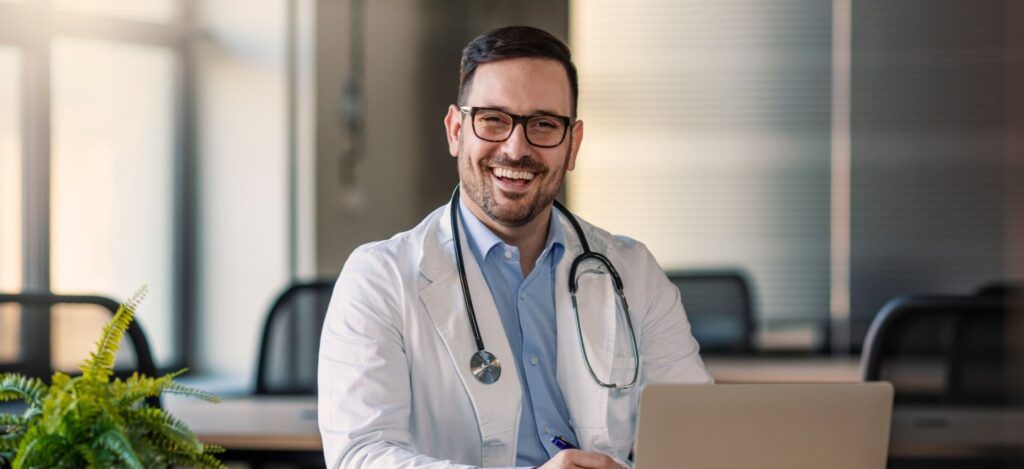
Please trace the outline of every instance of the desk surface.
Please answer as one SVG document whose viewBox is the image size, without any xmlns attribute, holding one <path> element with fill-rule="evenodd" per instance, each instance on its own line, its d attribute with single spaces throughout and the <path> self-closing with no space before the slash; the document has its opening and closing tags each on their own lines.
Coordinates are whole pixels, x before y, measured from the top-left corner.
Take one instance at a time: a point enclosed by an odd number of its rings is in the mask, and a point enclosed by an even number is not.
<svg viewBox="0 0 1024 469">
<path fill-rule="evenodd" d="M 226 399 L 218 404 L 168 395 L 164 400 L 165 408 L 188 425 L 202 441 L 238 450 L 321 451 L 322 447 L 316 419 L 316 397 L 243 397 Z M 1022 450 L 1024 439 L 1024 407 L 1010 408 L 954 408 L 938 406 L 902 406 L 894 409 L 891 434 L 890 455 L 897 457 L 952 457 L 977 455 L 992 451 Z M 20 402 L 0 404 L 0 412 L 20 412 L 24 407 Z M 805 376 L 802 372 L 784 377 L 800 378 Z M 782 376 L 772 372 L 769 377 Z"/>
<path fill-rule="evenodd" d="M 1003 453 L 1009 451 L 1024 452 L 1024 407 L 983 408 L 926 406 L 907 406 L 895 407 L 893 414 L 890 443 L 890 455 L 898 457 L 961 457 Z"/>
<path fill-rule="evenodd" d="M 322 447 L 317 421 L 317 403 L 315 397 L 258 397 L 230 398 L 216 404 L 194 399 L 170 396 L 164 398 L 164 407 L 181 420 L 205 443 L 214 444 L 233 450 L 266 450 L 321 451 Z"/>
</svg>

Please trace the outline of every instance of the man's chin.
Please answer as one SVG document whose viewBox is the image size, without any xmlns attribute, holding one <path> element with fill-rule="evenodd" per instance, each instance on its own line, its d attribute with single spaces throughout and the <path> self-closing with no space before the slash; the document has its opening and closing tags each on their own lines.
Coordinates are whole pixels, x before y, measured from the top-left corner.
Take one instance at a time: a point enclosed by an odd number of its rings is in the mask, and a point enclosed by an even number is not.
<svg viewBox="0 0 1024 469">
<path fill-rule="evenodd" d="M 501 188 L 492 185 L 492 200 L 503 200 L 514 201 L 511 203 L 518 203 L 529 197 L 530 195 L 534 195 L 534 191 L 507 191 Z"/>
<path fill-rule="evenodd" d="M 534 218 L 535 214 L 530 213 L 529 208 L 523 208 L 517 207 L 515 208 L 499 208 L 488 211 L 488 216 L 502 225 L 508 227 L 518 227 L 526 225 Z"/>
</svg>

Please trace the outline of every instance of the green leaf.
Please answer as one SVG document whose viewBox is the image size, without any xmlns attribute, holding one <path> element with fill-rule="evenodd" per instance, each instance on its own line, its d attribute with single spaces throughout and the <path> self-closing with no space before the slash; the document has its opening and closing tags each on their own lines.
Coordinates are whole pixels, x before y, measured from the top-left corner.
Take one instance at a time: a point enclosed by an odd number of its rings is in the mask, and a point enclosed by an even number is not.
<svg viewBox="0 0 1024 469">
<path fill-rule="evenodd" d="M 221 453 L 225 452 L 225 448 L 217 445 L 207 444 L 203 444 L 203 452 L 212 454 Z"/>
<path fill-rule="evenodd" d="M 28 427 L 28 421 L 25 417 L 20 415 L 0 413 L 0 427 Z"/>
<path fill-rule="evenodd" d="M 68 450 L 66 441 L 58 435 L 50 434 L 38 434 L 38 427 L 32 427 L 26 434 L 16 452 L 16 457 L 12 464 L 13 469 L 43 467 L 53 466 L 55 461 L 59 461 Z"/>
<path fill-rule="evenodd" d="M 101 458 L 93 448 L 85 444 L 79 444 L 75 446 L 77 452 L 87 463 L 89 468 L 95 468 L 100 469 L 105 466 L 101 463 Z"/>
<path fill-rule="evenodd" d="M 125 437 L 121 431 L 114 429 L 110 429 L 99 436 L 96 440 L 96 444 L 114 454 L 118 460 L 133 469 L 144 469 L 129 441 Z"/>
<path fill-rule="evenodd" d="M 211 393 L 176 382 L 171 382 L 168 386 L 164 388 L 164 392 L 174 394 L 186 395 L 186 396 L 198 398 L 209 402 L 218 403 L 220 402 L 220 398 Z"/>
<path fill-rule="evenodd" d="M 24 435 L 24 431 L 16 431 L 0 434 L 0 453 L 7 452 L 13 453 L 19 446 Z"/>
<path fill-rule="evenodd" d="M 126 419 L 130 425 L 144 427 L 153 432 L 163 436 L 176 447 L 180 447 L 182 451 L 195 452 L 203 452 L 203 446 L 185 424 L 159 409 L 153 408 L 144 408 L 142 409 L 132 409 L 126 412 Z"/>
<path fill-rule="evenodd" d="M 104 328 L 102 336 L 97 345 L 97 351 L 91 354 L 91 358 L 84 363 L 82 369 L 84 380 L 106 382 L 113 373 L 113 367 L 115 363 L 116 353 L 125 332 L 133 320 L 138 305 L 147 293 L 147 287 L 143 286 L 126 302 L 121 304 L 113 318 Z"/>
<path fill-rule="evenodd" d="M 31 406 L 37 406 L 41 404 L 43 395 L 47 392 L 47 387 L 39 378 L 30 378 L 11 373 L 0 374 L 0 402 L 18 399 L 24 400 Z"/>
<path fill-rule="evenodd" d="M 183 369 L 176 372 L 167 374 L 158 378 L 153 378 L 140 375 L 135 373 L 125 381 L 117 380 L 113 381 L 113 393 L 116 400 L 123 405 L 132 405 L 146 398 L 158 396 L 170 386 L 174 378 L 184 373 L 187 369 Z"/>
</svg>

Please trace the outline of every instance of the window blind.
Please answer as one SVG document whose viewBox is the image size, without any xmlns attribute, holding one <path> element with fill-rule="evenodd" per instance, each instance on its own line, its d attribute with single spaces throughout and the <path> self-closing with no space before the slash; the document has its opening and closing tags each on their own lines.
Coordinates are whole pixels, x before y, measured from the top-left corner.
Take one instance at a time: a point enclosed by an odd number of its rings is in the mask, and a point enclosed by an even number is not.
<svg viewBox="0 0 1024 469">
<path fill-rule="evenodd" d="M 765 2 L 748 0 L 615 2 L 586 0 L 571 3 L 570 41 L 580 74 L 580 114 L 586 133 L 575 171 L 568 177 L 567 196 L 570 207 L 584 218 L 612 232 L 637 238 L 647 244 L 664 268 L 740 268 L 753 280 L 762 329 L 793 321 L 826 321 L 829 313 L 829 225 L 831 38 L 831 3 L 797 0 Z"/>
</svg>

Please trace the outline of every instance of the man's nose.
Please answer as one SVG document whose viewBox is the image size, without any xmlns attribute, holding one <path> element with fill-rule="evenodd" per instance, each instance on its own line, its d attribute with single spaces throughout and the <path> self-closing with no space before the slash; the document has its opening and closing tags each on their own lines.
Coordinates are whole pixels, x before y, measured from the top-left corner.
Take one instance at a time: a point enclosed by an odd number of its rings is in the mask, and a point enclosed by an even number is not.
<svg viewBox="0 0 1024 469">
<path fill-rule="evenodd" d="M 516 122 L 508 139 L 503 144 L 503 149 L 508 157 L 517 159 L 527 155 L 530 150 L 530 144 L 526 137 L 525 128 L 525 123 L 520 123 Z"/>
</svg>

